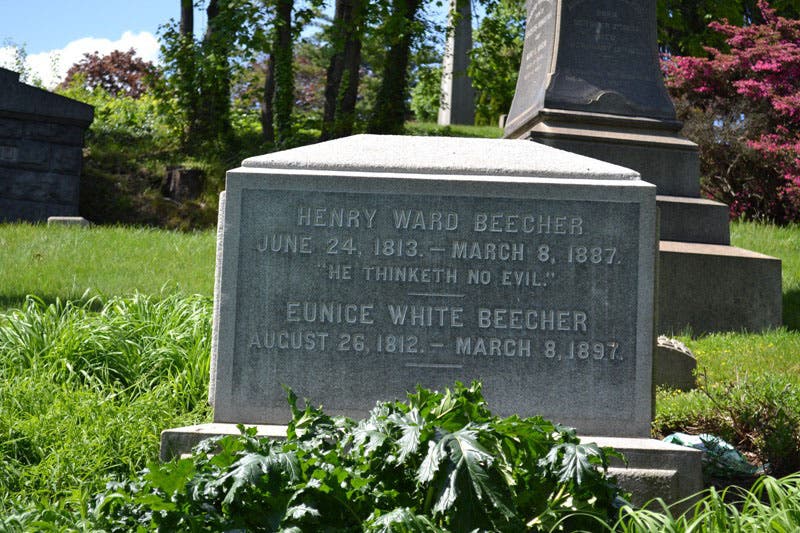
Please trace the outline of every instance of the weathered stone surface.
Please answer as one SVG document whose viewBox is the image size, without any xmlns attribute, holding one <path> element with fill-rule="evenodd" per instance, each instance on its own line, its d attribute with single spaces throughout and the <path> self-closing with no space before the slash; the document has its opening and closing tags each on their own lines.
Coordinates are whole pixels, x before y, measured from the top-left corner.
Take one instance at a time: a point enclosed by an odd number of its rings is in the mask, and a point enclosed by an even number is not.
<svg viewBox="0 0 800 533">
<path fill-rule="evenodd" d="M 692 198 L 657 195 L 657 204 L 659 211 L 659 230 L 660 240 L 730 245 L 729 218 L 729 210 L 727 205 L 718 202 L 701 198 Z"/>
<path fill-rule="evenodd" d="M 604 114 L 651 117 L 671 121 L 675 120 L 674 108 L 664 87 L 659 66 L 656 33 L 655 0 L 600 0 L 589 2 L 582 0 L 529 0 L 527 4 L 527 21 L 523 55 L 516 91 L 506 126 L 507 137 L 519 129 L 529 129 L 530 123 L 542 109 L 557 109 Z"/>
<path fill-rule="evenodd" d="M 252 159 L 228 174 L 218 264 L 212 387 L 215 422 L 285 423 L 289 417 L 283 384 L 334 414 L 364 416 L 379 399 L 401 398 L 418 384 L 437 389 L 458 381 L 482 380 L 490 407 L 500 414 L 544 415 L 587 432 L 624 436 L 648 435 L 652 403 L 652 304 L 655 225 L 655 189 L 627 170 L 523 141 L 359 136 Z"/>
<path fill-rule="evenodd" d="M 639 176 L 635 171 L 563 151 L 525 142 L 510 142 L 500 139 L 359 135 L 250 158 L 243 163 L 243 167 L 254 168 L 333 172 L 340 171 L 384 173 L 435 174 L 447 180 L 449 175 L 475 176 L 469 181 L 483 181 L 482 177 L 534 177 L 543 178 L 639 181 Z"/>
<path fill-rule="evenodd" d="M 91 222 L 83 217 L 61 216 L 50 216 L 47 220 L 47 225 L 79 226 L 86 227 L 90 226 Z"/>
<path fill-rule="evenodd" d="M 180 202 L 198 198 L 202 192 L 203 186 L 203 171 L 198 169 L 176 168 L 172 168 L 167 170 L 166 174 L 162 182 L 161 190 L 163 195 Z"/>
<path fill-rule="evenodd" d="M 655 386 L 685 391 L 691 390 L 696 387 L 695 371 L 697 366 L 697 362 L 690 349 L 678 340 L 663 336 L 659 336 L 653 358 L 653 381 Z"/>
<path fill-rule="evenodd" d="M 695 197 L 699 196 L 699 155 L 697 145 L 678 134 L 679 123 L 639 117 L 623 117 L 590 113 L 546 109 L 539 113 L 528 130 L 521 130 L 514 137 L 525 138 L 557 148 L 634 169 L 641 174 L 642 179 L 657 186 L 660 195 Z"/>
<path fill-rule="evenodd" d="M 160 437 L 160 461 L 167 461 L 191 452 L 192 448 L 203 440 L 214 437 L 229 435 L 237 435 L 241 434 L 236 424 L 210 423 L 163 430 Z M 257 436 L 261 438 L 269 438 L 277 440 L 286 439 L 286 426 L 268 425 L 255 425 L 257 432 Z"/>
<path fill-rule="evenodd" d="M 701 459 L 702 453 L 696 450 L 652 439 L 611 438 L 600 436 L 582 436 L 581 441 L 585 443 L 593 442 L 601 446 L 611 447 L 623 453 L 627 461 L 627 465 L 615 457 L 611 462 L 610 473 L 617 476 L 621 486 L 633 493 L 633 505 L 641 506 L 655 498 L 662 498 L 666 503 L 671 504 L 697 493 L 703 489 Z M 686 502 L 676 510 L 682 511 L 690 507 L 690 502 Z"/>
<path fill-rule="evenodd" d="M 89 125 L 93 119 L 93 110 L 92 106 L 19 82 L 19 74 L 0 67 L 0 116 L 10 116 L 23 119 L 33 118 L 38 121 L 45 117 L 58 123 L 70 125 Z"/>
<path fill-rule="evenodd" d="M 721 331 L 745 331 L 756 332 L 781 326 L 782 320 L 781 261 L 773 257 L 731 246 L 667 241 L 661 241 L 659 257 L 659 295 L 657 307 L 658 324 L 656 332 L 671 335 L 688 331 L 695 335 Z"/>
<path fill-rule="evenodd" d="M 78 189 L 82 158 L 83 133 L 92 121 L 93 111 L 91 106 L 21 83 L 17 73 L 0 68 L 0 206 L 0 221 L 43 221 L 52 215 L 76 215 L 78 211 Z"/>
<path fill-rule="evenodd" d="M 66 207 L 76 205 L 78 200 L 78 185 L 79 178 L 75 176 L 51 173 L 44 173 L 27 170 L 19 170 L 0 166 L 0 197 L 11 201 L 16 200 L 61 204 Z M 32 183 L 36 184 L 36 187 L 31 187 Z"/>
</svg>

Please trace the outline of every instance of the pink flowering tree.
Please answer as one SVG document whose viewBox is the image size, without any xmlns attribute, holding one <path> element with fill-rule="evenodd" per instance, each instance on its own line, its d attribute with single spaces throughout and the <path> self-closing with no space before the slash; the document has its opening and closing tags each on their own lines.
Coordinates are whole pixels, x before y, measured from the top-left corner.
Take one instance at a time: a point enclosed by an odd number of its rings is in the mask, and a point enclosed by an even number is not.
<svg viewBox="0 0 800 533">
<path fill-rule="evenodd" d="M 664 62 L 668 87 L 676 102 L 679 114 L 685 123 L 685 134 L 700 145 L 703 189 L 706 194 L 729 205 L 732 217 L 787 223 L 800 220 L 800 21 L 778 17 L 766 0 L 760 0 L 758 4 L 765 22 L 742 27 L 734 26 L 725 21 L 712 23 L 710 27 L 725 36 L 729 51 L 707 48 L 709 58 L 673 57 Z"/>
</svg>

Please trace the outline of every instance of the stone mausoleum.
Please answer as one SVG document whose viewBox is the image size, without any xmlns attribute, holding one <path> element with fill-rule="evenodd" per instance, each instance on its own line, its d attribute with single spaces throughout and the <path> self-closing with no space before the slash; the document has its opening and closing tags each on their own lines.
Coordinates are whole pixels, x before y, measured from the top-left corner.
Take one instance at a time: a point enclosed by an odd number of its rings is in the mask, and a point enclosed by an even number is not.
<svg viewBox="0 0 800 533">
<path fill-rule="evenodd" d="M 92 106 L 19 82 L 18 73 L 0 67 L 0 222 L 19 221 L 42 221 L 51 216 L 78 216 L 79 190 L 84 133 L 94 119 Z"/>
</svg>

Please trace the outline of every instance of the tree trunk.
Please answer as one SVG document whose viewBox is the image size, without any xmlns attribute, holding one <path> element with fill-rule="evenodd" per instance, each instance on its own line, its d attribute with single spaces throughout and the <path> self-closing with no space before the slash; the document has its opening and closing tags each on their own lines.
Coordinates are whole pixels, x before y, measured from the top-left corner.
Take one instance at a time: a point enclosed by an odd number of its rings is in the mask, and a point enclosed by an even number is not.
<svg viewBox="0 0 800 533">
<path fill-rule="evenodd" d="M 275 140 L 273 99 L 275 94 L 275 79 L 274 56 L 270 54 L 266 63 L 264 88 L 262 95 L 263 99 L 261 103 L 261 115 L 262 135 L 265 142 L 270 144 L 274 144 Z"/>
<path fill-rule="evenodd" d="M 360 75 L 361 53 L 361 41 L 360 36 L 348 42 L 345 48 L 344 59 L 344 66 L 345 74 L 344 81 L 345 85 L 339 91 L 340 97 L 339 108 L 337 112 L 336 122 L 337 126 L 337 133 L 339 137 L 352 135 L 355 118 L 355 110 L 357 99 Z"/>
<path fill-rule="evenodd" d="M 393 0 L 393 14 L 402 18 L 396 26 L 397 30 L 395 34 L 388 36 L 387 40 L 391 43 L 386 59 L 374 109 L 368 125 L 368 132 L 380 134 L 395 134 L 402 133 L 406 112 L 407 74 L 411 45 L 413 37 L 412 27 L 421 4 L 421 0 Z"/>
<path fill-rule="evenodd" d="M 351 135 L 353 127 L 355 106 L 358 91 L 361 44 L 363 0 L 336 0 L 332 37 L 334 49 L 326 74 L 325 101 L 322 129 L 320 139 L 324 140 Z"/>
<path fill-rule="evenodd" d="M 280 145 L 286 145 L 292 137 L 292 113 L 294 102 L 293 46 L 292 35 L 292 22 L 293 0 L 277 0 L 276 9 L 275 31 L 273 44 L 275 91 L 274 104 L 276 141 Z"/>
<path fill-rule="evenodd" d="M 180 4 L 179 47 L 178 55 L 176 60 L 177 74 L 181 82 L 183 97 L 186 103 L 186 128 L 184 142 L 184 148 L 190 150 L 198 143 L 198 125 L 199 105 L 197 92 L 198 88 L 198 75 L 196 67 L 196 52 L 194 37 L 194 9 L 192 0 L 181 0 Z"/>
<path fill-rule="evenodd" d="M 179 32 L 182 38 L 193 38 L 194 28 L 193 19 L 194 11 L 193 0 L 181 0 L 180 23 Z"/>
<path fill-rule="evenodd" d="M 218 0 L 209 0 L 208 6 L 206 10 L 207 16 L 207 25 L 206 32 L 204 38 L 205 42 L 210 42 L 214 37 L 214 33 L 215 29 L 214 25 L 216 17 L 219 15 L 220 10 Z"/>
<path fill-rule="evenodd" d="M 206 11 L 207 15 L 207 27 L 203 42 L 207 59 L 201 96 L 204 113 L 200 118 L 203 124 L 203 134 L 205 139 L 227 141 L 233 129 L 230 123 L 230 94 L 231 88 L 230 69 L 228 65 L 228 57 L 230 53 L 229 36 L 225 35 L 219 27 L 221 10 L 218 0 L 210 0 Z"/>
</svg>

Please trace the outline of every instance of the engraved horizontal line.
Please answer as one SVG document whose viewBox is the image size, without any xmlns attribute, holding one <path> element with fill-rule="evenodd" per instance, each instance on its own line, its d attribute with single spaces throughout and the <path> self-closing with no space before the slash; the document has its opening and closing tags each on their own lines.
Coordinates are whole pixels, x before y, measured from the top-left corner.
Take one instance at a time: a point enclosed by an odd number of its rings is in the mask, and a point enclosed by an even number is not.
<svg viewBox="0 0 800 533">
<path fill-rule="evenodd" d="M 466 296 L 463 294 L 459 294 L 437 293 L 408 293 L 407 296 L 435 297 L 462 298 Z"/>
<path fill-rule="evenodd" d="M 429 251 L 434 252 L 445 252 L 446 250 L 445 248 L 435 247 L 431 247 L 430 246 Z"/>
<path fill-rule="evenodd" d="M 432 348 L 443 348 L 445 344 L 441 343 L 433 343 L 433 342 L 428 345 Z"/>
<path fill-rule="evenodd" d="M 451 369 L 462 369 L 464 365 L 453 364 L 427 363 L 405 363 L 405 367 L 424 368 L 428 368 Z"/>
</svg>

